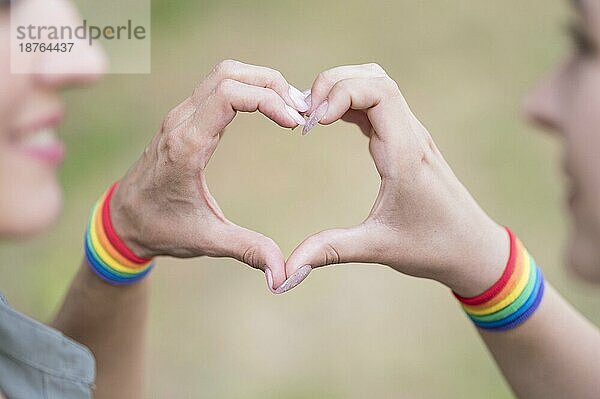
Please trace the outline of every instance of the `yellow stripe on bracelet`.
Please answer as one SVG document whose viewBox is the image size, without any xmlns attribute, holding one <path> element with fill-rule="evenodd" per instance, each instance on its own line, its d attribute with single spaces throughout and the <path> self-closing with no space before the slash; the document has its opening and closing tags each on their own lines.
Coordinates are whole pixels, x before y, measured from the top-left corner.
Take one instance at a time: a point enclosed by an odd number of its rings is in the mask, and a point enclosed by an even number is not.
<svg viewBox="0 0 600 399">
<path fill-rule="evenodd" d="M 84 239 L 84 252 L 86 261 L 95 274 L 110 285 L 121 286 L 135 283 L 146 277 L 155 265 L 154 258 L 140 258 L 125 244 L 117 234 L 112 223 L 110 211 L 110 200 L 118 185 L 116 182 L 109 189 L 93 207 Z"/>
<path fill-rule="evenodd" d="M 120 264 L 126 267 L 137 270 L 144 267 L 145 265 L 136 264 L 130 261 L 120 254 L 117 249 L 113 247 L 105 232 L 102 224 L 102 220 L 100 212 L 101 204 L 105 201 L 106 193 L 101 199 L 94 210 L 95 214 L 92 218 L 91 222 L 94 223 L 95 230 L 95 234 L 97 235 L 99 243 L 114 260 Z"/>
<path fill-rule="evenodd" d="M 136 275 L 143 271 L 151 266 L 151 263 L 142 267 L 134 268 L 126 267 L 113 258 L 108 252 L 105 247 L 101 245 L 97 234 L 95 221 L 99 216 L 99 206 L 103 201 L 101 200 L 96 204 L 92 213 L 92 217 L 89 228 L 92 245 L 94 250 L 109 267 L 119 272 L 127 274 Z"/>
<path fill-rule="evenodd" d="M 505 331 L 516 328 L 527 320 L 536 310 L 542 301 L 545 289 L 543 273 L 526 249 L 510 229 L 506 228 L 510 243 L 510 253 L 504 271 L 500 277 L 490 288 L 478 295 L 471 297 L 464 297 L 453 293 L 470 319 L 478 328 L 490 331 Z"/>
</svg>

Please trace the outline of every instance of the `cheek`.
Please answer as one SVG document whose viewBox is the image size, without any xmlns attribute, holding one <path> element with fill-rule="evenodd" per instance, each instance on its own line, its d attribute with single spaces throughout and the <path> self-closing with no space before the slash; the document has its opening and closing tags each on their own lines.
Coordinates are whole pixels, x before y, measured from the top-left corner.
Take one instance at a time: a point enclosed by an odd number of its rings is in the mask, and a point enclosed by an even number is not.
<svg viewBox="0 0 600 399">
<path fill-rule="evenodd" d="M 0 238 L 24 238 L 42 232 L 52 226 L 59 215 L 62 205 L 62 199 L 61 190 L 55 172 L 23 160 L 8 150 L 0 144 Z"/>
<path fill-rule="evenodd" d="M 29 75 L 14 75 L 10 73 L 10 52 L 8 32 L 8 17 L 0 13 L 0 238 L 17 238 L 30 236 L 40 232 L 50 227 L 59 215 L 62 203 L 60 189 L 54 170 L 22 158 L 11 146 L 8 133 L 21 106 L 30 91 Z"/>
<path fill-rule="evenodd" d="M 578 70 L 577 79 L 565 92 L 565 103 L 563 121 L 566 160 L 573 177 L 573 182 L 577 198 L 572 210 L 573 219 L 569 250 L 569 265 L 577 274 L 587 278 L 596 280 L 600 279 L 600 234 L 600 62 L 590 63 Z"/>
<path fill-rule="evenodd" d="M 600 249 L 597 243 L 597 237 L 593 234 L 591 234 L 583 229 L 574 226 L 570 236 L 570 241 L 567 254 L 567 263 L 571 271 L 578 277 L 584 281 L 591 282 L 600 282 Z"/>
<path fill-rule="evenodd" d="M 566 140 L 568 161 L 577 169 L 572 171 L 582 175 L 577 178 L 585 178 L 586 183 L 592 187 L 600 187 L 600 60 L 592 64 L 582 67 L 577 74 L 577 79 L 565 91 L 564 114 L 562 118 L 565 130 L 564 135 Z"/>
</svg>

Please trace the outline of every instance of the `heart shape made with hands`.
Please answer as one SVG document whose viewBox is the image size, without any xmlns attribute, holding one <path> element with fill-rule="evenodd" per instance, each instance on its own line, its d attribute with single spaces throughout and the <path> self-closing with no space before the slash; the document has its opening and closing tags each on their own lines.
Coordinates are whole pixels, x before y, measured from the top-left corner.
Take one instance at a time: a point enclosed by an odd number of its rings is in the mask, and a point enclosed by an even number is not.
<svg viewBox="0 0 600 399">
<path fill-rule="evenodd" d="M 286 292 L 301 283 L 314 268 L 330 264 L 356 261 L 391 265 L 390 259 L 411 263 L 404 253 L 392 253 L 397 248 L 410 247 L 411 242 L 401 243 L 388 233 L 405 228 L 398 221 L 415 219 L 414 210 L 423 208 L 420 204 L 427 202 L 414 182 L 408 187 L 397 187 L 415 176 L 424 159 L 437 163 L 437 154 L 428 133 L 411 112 L 396 84 L 379 65 L 371 64 L 337 67 L 319 74 L 308 91 L 302 92 L 288 83 L 281 73 L 269 68 L 250 65 L 234 61 L 220 63 L 196 88 L 191 96 L 171 111 L 142 157 L 123 180 L 115 195 L 119 204 L 125 203 L 132 216 L 124 219 L 123 225 L 130 225 L 132 241 L 142 243 L 139 254 L 148 257 L 159 255 L 182 257 L 210 256 L 234 258 L 264 271 L 269 289 L 276 294 Z M 275 242 L 268 237 L 229 222 L 208 190 L 205 169 L 218 144 L 224 130 L 233 120 L 238 112 L 255 112 L 259 112 L 285 129 L 303 126 L 304 135 L 318 124 L 329 125 L 341 119 L 357 126 L 369 139 L 369 150 L 384 183 L 368 218 L 359 225 L 351 228 L 327 230 L 311 236 L 302 242 L 286 260 Z M 397 188 L 405 191 L 414 203 L 397 206 Z M 139 215 L 156 215 L 155 219 Z M 424 184 L 431 187 L 431 179 Z"/>
<path fill-rule="evenodd" d="M 452 172 L 427 130 L 411 111 L 395 81 L 377 64 L 350 65 L 333 68 L 319 74 L 308 91 L 302 92 L 289 84 L 280 72 L 269 68 L 250 65 L 234 61 L 225 61 L 213 70 L 188 99 L 170 112 L 141 161 L 123 182 L 122 187 L 129 187 L 131 210 L 146 202 L 146 209 L 133 211 L 135 217 L 127 219 L 135 233 L 146 233 L 141 255 L 169 255 L 179 257 L 209 256 L 234 258 L 264 271 L 269 289 L 275 293 L 283 293 L 297 286 L 316 268 L 332 264 L 355 262 L 382 264 L 408 275 L 436 279 L 469 297 L 473 288 L 462 286 L 462 273 L 474 274 L 493 252 L 500 259 L 506 250 L 495 243 L 506 242 L 506 234 L 481 208 Z M 379 192 L 367 218 L 357 226 L 325 230 L 310 236 L 297 246 L 286 260 L 277 244 L 269 237 L 229 222 L 208 190 L 205 169 L 225 129 L 239 112 L 259 112 L 283 128 L 295 128 L 302 124 L 304 135 L 318 124 L 329 125 L 341 120 L 357 126 L 369 140 L 369 151 L 381 180 Z M 486 231 L 478 236 L 476 242 L 462 239 L 472 231 Z M 488 286 L 489 276 L 482 276 L 481 286 Z M 139 217 L 147 213 L 158 217 Z"/>
<path fill-rule="evenodd" d="M 303 126 L 302 135 L 306 134 L 318 124 L 331 124 L 340 119 L 357 125 L 367 136 L 372 128 L 365 111 L 376 103 L 370 94 L 357 96 L 350 89 L 352 85 L 338 85 L 342 81 L 349 83 L 360 78 L 359 87 L 382 92 L 381 81 L 369 81 L 388 76 L 382 68 L 374 64 L 358 66 L 339 67 L 331 72 L 319 74 L 310 89 L 302 92 L 287 82 L 281 73 L 269 68 L 253 66 L 235 61 L 227 61 L 220 64 L 195 91 L 192 109 L 208 111 L 225 107 L 223 116 L 206 118 L 197 112 L 184 111 L 193 126 L 212 125 L 220 138 L 223 129 L 233 120 L 237 112 L 253 112 L 258 111 L 279 125 L 286 128 Z M 279 294 L 290 290 L 302 282 L 311 273 L 313 266 L 301 263 L 306 248 L 314 251 L 314 245 L 302 247 L 307 240 L 299 245 L 285 262 L 277 244 L 271 239 L 227 221 L 219 208 L 215 199 L 210 195 L 203 174 L 201 174 L 202 195 L 212 214 L 235 227 L 228 233 L 223 234 L 222 246 L 236 241 L 255 242 L 242 251 L 217 251 L 211 256 L 230 256 L 264 271 L 269 289 L 274 293 Z M 323 259 L 316 262 L 315 267 L 343 261 L 333 247 L 326 247 Z M 217 146 L 218 138 L 209 145 L 210 150 L 206 151 L 204 167 Z M 182 121 L 175 113 L 176 126 L 182 126 Z M 330 110 L 330 99 L 335 102 Z M 249 235 L 248 240 L 242 238 Z M 387 79 L 384 83 L 390 85 Z"/>
<path fill-rule="evenodd" d="M 303 136 L 309 133 L 323 118 L 327 113 L 329 104 L 326 98 L 313 109 L 312 104 L 312 100 L 311 89 L 301 91 L 290 85 L 289 91 L 289 95 L 295 106 L 295 108 L 286 104 L 285 107 L 288 113 L 298 125 L 303 126 L 302 131 Z M 282 294 L 292 289 L 298 285 L 309 276 L 312 270 L 311 265 L 302 265 L 290 275 L 288 277 L 286 271 L 286 278 L 282 284 L 275 288 L 271 270 L 267 266 L 264 270 L 268 287 L 274 294 Z M 301 115 L 302 119 L 297 116 Z"/>
</svg>

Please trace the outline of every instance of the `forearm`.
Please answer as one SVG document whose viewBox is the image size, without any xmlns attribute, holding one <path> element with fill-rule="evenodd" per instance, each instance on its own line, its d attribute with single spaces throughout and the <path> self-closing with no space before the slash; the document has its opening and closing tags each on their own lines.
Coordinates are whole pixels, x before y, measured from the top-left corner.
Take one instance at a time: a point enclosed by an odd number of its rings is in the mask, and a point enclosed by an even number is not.
<svg viewBox="0 0 600 399">
<path fill-rule="evenodd" d="M 600 394 L 600 331 L 568 304 L 550 285 L 546 283 L 546 290 L 540 306 L 530 319 L 515 329 L 503 332 L 493 332 L 478 330 L 512 388 L 519 398 L 535 399 L 540 398 L 548 399 L 555 398 L 598 398 Z"/>
<path fill-rule="evenodd" d="M 97 371 L 95 397 L 100 399 L 105 398 L 141 398 L 143 393 L 144 349 L 149 289 L 148 278 L 128 286 L 111 286 L 97 277 L 84 261 L 69 290 L 62 306 L 52 325 L 66 335 L 87 346 L 95 354 Z"/>
</svg>

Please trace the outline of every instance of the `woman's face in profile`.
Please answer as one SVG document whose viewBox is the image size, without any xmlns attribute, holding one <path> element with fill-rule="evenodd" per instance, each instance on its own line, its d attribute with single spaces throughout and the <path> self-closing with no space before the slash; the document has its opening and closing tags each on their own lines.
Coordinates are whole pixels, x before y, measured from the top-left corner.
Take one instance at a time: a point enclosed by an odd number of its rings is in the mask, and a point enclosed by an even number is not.
<svg viewBox="0 0 600 399">
<path fill-rule="evenodd" d="M 571 268 L 584 278 L 600 280 L 600 57 L 598 52 L 600 41 L 600 3 L 596 0 L 574 0 L 576 15 L 570 30 L 574 44 L 572 53 L 531 93 L 525 104 L 525 114 L 535 123 L 559 135 L 562 140 L 564 149 L 564 167 L 568 180 L 568 204 L 572 221 L 568 257 L 568 262 Z"/>
<path fill-rule="evenodd" d="M 57 64 L 55 56 L 49 66 L 49 59 L 40 53 L 35 55 L 35 74 L 11 74 L 10 57 L 10 12 L 30 13 L 40 9 L 40 2 L 44 3 L 44 12 L 57 13 L 51 17 L 67 24 L 78 24 L 74 17 L 76 10 L 68 0 L 17 0 L 10 9 L 6 4 L 0 8 L 0 237 L 19 237 L 31 235 L 50 226 L 59 214 L 61 206 L 61 192 L 56 172 L 65 155 L 65 148 L 56 131 L 65 113 L 64 106 L 59 96 L 61 90 L 69 85 L 88 82 L 98 76 L 101 66 L 90 63 L 87 75 L 56 74 L 67 65 Z M 98 54 L 88 54 L 90 59 L 99 60 Z M 70 62 L 65 56 L 65 62 Z"/>
</svg>

